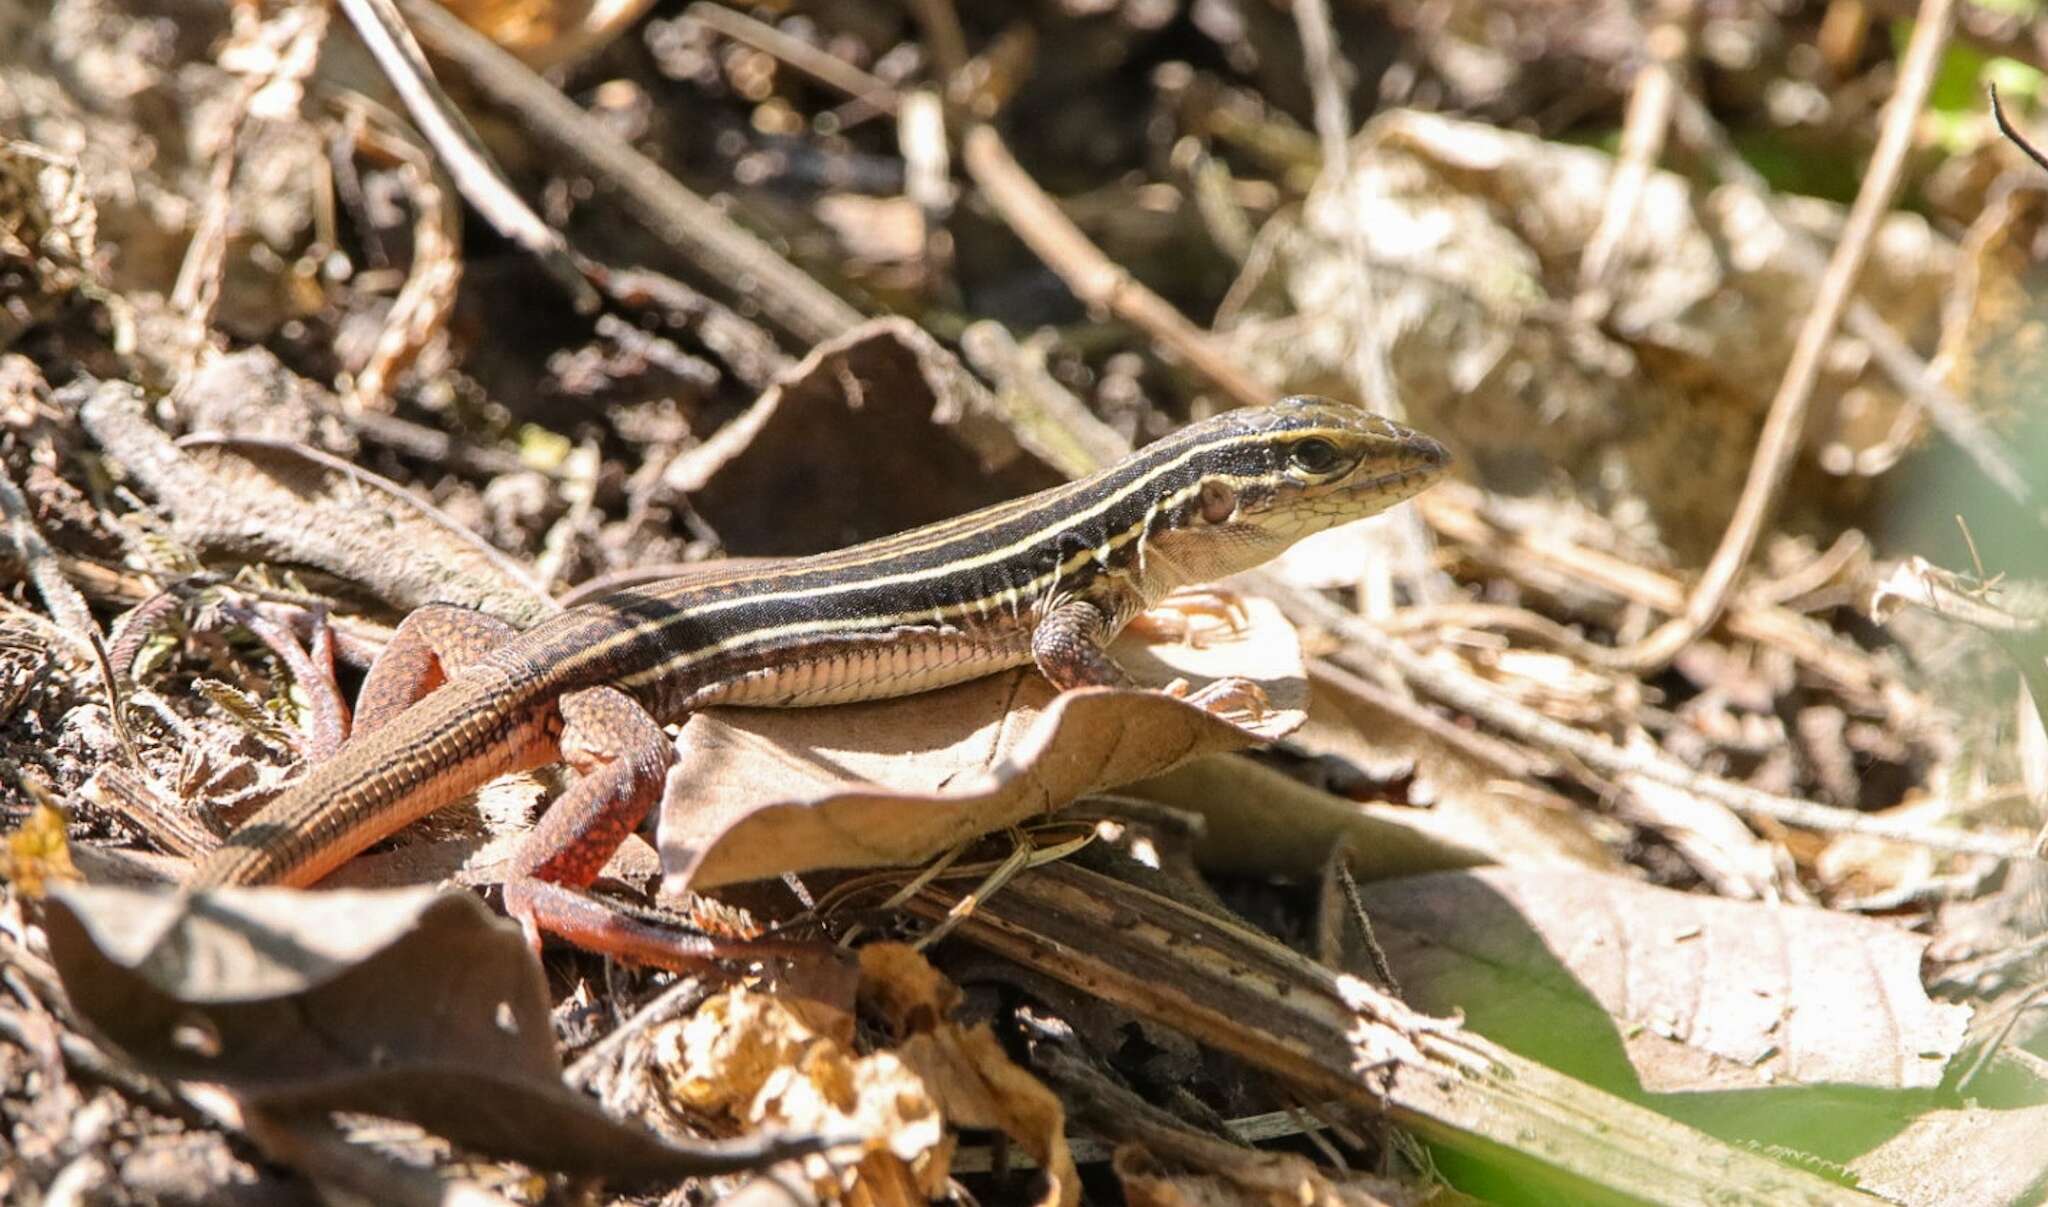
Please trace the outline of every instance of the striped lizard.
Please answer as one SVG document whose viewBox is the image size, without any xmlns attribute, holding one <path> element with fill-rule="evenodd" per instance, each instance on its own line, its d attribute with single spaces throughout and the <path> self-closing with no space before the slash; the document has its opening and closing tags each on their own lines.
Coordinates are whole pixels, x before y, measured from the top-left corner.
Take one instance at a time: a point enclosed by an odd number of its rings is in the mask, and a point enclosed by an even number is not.
<svg viewBox="0 0 2048 1207">
<path fill-rule="evenodd" d="M 1257 566 L 1308 534 L 1378 512 L 1419 492 L 1443 474 L 1450 458 L 1436 440 L 1365 411 L 1298 396 L 1194 423 L 1092 476 L 1001 505 L 844 550 L 616 591 L 516 632 L 499 619 L 445 604 L 413 611 L 365 678 L 351 743 L 237 828 L 192 874 L 189 885 L 312 884 L 363 849 L 503 773 L 561 762 L 580 773 L 523 841 L 505 888 L 506 907 L 537 947 L 541 931 L 651 963 L 684 964 L 704 954 L 603 907 L 582 892 L 658 798 L 673 752 L 662 727 L 708 705 L 811 706 L 914 694 L 1031 663 L 1059 689 L 1128 682 L 1103 648 L 1122 628 L 1173 590 Z M 1224 680 L 1186 698 L 1218 712 L 1249 705 L 1244 681 Z"/>
</svg>

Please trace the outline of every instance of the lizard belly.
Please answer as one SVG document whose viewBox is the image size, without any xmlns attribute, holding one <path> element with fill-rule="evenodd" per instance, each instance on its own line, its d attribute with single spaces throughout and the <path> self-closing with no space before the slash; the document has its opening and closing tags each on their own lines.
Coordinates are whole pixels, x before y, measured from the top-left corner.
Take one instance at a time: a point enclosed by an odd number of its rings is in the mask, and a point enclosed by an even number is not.
<svg viewBox="0 0 2048 1207">
<path fill-rule="evenodd" d="M 1008 639 L 950 629 L 904 628 L 887 632 L 847 637 L 774 654 L 771 665 L 735 668 L 733 673 L 691 695 L 689 710 L 716 704 L 764 707 L 809 707 L 911 695 L 952 685 L 1032 662 L 1029 635 Z"/>
</svg>

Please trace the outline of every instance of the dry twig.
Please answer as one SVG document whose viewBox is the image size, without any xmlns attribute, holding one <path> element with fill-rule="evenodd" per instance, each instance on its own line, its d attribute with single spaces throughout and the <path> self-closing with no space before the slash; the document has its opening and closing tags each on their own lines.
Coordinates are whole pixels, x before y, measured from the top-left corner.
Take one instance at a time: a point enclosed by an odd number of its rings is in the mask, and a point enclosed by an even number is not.
<svg viewBox="0 0 2048 1207">
<path fill-rule="evenodd" d="M 1237 406 L 1259 406 L 1271 401 L 1271 392 L 1216 346 L 1211 337 L 1101 252 L 1018 165 L 993 127 L 981 123 L 970 128 L 964 136 L 963 160 L 971 176 L 1012 230 L 1089 306 L 1101 308 L 1134 325 L 1225 392 Z"/>
<path fill-rule="evenodd" d="M 1634 665 L 1646 669 L 1660 667 L 1719 620 L 1778 500 L 1801 442 L 1808 407 L 1828 348 L 1867 257 L 1872 239 L 1898 188 L 1906 156 L 1952 24 L 1955 0 L 1924 0 L 1900 70 L 1900 78 L 1862 186 L 1848 216 L 1841 237 L 1763 427 L 1744 490 L 1718 549 L 1681 615 L 1670 620 L 1628 650 Z"/>
<path fill-rule="evenodd" d="M 756 18 L 720 4 L 699 2 L 691 5 L 684 14 L 725 37 L 749 45 L 886 114 L 895 115 L 900 108 L 900 95 L 888 83 L 836 56 L 819 49 Z"/>
<path fill-rule="evenodd" d="M 594 310 L 597 298 L 577 272 L 564 240 L 526 204 L 505 178 L 474 129 L 438 83 L 406 24 L 391 0 L 340 0 L 340 5 L 460 192 L 502 236 L 533 254 L 554 279 L 564 286 L 577 310 Z"/>
<path fill-rule="evenodd" d="M 1967 455 L 1987 477 L 2016 502 L 2027 503 L 2033 494 L 2012 453 L 1981 417 L 1934 376 L 1928 364 L 1867 300 L 1852 299 L 1844 320 L 1850 332 L 1868 346 L 1881 372 L 1953 443 Z M 1687 90 L 1677 97 L 1676 127 L 1681 137 L 1709 162 L 1718 179 L 1743 185 L 1761 196 L 1769 196 L 1770 183 L 1740 155 L 1724 129 L 1700 99 Z M 1801 272 L 1823 273 L 1824 257 L 1809 233 L 1783 220 L 1775 207 L 1763 206 L 1760 214 L 1773 225 Z"/>
<path fill-rule="evenodd" d="M 1348 142 L 1352 128 L 1352 120 L 1342 77 L 1345 67 L 1336 45 L 1326 0 L 1296 0 L 1292 8 L 1302 41 L 1305 73 L 1314 102 L 1314 122 L 1323 153 L 1325 173 L 1340 177 L 1348 173 Z"/>
<path fill-rule="evenodd" d="M 400 7 L 429 48 L 463 69 L 481 94 L 516 114 L 540 144 L 616 191 L 628 211 L 657 237 L 691 260 L 708 278 L 726 282 L 756 302 L 764 316 L 806 346 L 844 333 L 860 323 L 861 314 L 621 139 L 519 61 L 459 21 L 432 0 L 401 0 Z"/>
<path fill-rule="evenodd" d="M 1638 71 L 1628 106 L 1616 166 L 1611 178 L 1601 217 L 1584 249 L 1580 269 L 1580 289 L 1590 292 L 1600 290 L 1606 283 L 1656 163 L 1661 157 L 1677 94 L 1685 88 L 1685 61 L 1690 52 L 1694 9 L 1691 0 L 1669 0 L 1654 27 L 1643 37 L 1646 60 Z"/>
<path fill-rule="evenodd" d="M 1826 833 L 1853 833 L 1907 843 L 1949 853 L 1986 855 L 2002 859 L 2032 858 L 2028 844 L 2008 838 L 1904 824 L 1761 791 L 1689 769 L 1666 754 L 1628 752 L 1607 739 L 1550 718 L 1512 700 L 1474 676 L 1431 661 L 1344 610 L 1313 594 L 1293 591 L 1269 580 L 1264 589 L 1292 613 L 1339 633 L 1350 645 L 1345 657 L 1363 657 L 1393 668 L 1420 691 L 1536 746 L 1560 751 L 1606 777 L 1633 775 L 1705 796 L 1740 813 Z"/>
</svg>

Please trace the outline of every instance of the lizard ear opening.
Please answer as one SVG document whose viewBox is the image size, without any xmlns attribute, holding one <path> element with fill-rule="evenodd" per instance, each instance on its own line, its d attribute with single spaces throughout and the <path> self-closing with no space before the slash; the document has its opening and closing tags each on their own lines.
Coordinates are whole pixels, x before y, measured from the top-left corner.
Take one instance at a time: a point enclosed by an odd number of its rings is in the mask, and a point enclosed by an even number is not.
<svg viewBox="0 0 2048 1207">
<path fill-rule="evenodd" d="M 1198 501 L 1200 514 L 1205 521 L 1211 524 L 1220 524 L 1228 520 L 1235 514 L 1237 506 L 1237 493 L 1229 484 L 1218 480 L 1211 479 L 1204 482 L 1200 489 Z"/>
</svg>

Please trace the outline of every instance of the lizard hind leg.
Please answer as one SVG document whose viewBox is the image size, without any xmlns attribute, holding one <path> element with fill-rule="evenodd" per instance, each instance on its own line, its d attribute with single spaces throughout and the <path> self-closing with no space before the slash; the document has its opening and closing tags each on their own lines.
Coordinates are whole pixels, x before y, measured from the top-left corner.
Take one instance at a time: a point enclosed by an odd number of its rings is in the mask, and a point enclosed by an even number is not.
<svg viewBox="0 0 2048 1207">
<path fill-rule="evenodd" d="M 675 752 L 661 726 L 629 695 L 608 686 L 564 694 L 558 705 L 562 726 L 558 742 L 562 760 L 579 773 L 523 842 L 505 882 L 504 904 L 538 955 L 542 932 L 557 935 L 588 951 L 678 971 L 696 971 L 712 960 L 799 956 L 817 960 L 832 949 L 814 942 L 702 934 L 634 915 L 585 891 L 660 797 Z"/>
<path fill-rule="evenodd" d="M 563 695 L 558 704 L 562 727 L 558 742 L 562 760 L 579 774 L 522 842 L 505 887 L 505 905 L 537 952 L 542 931 L 561 936 L 586 949 L 671 968 L 694 968 L 715 952 L 700 939 L 641 922 L 583 892 L 658 800 L 675 754 L 662 728 L 640 704 L 616 688 L 596 687 Z"/>
<path fill-rule="evenodd" d="M 430 604 L 414 611 L 401 623 L 383 652 L 373 662 L 358 697 L 352 736 L 360 737 L 376 730 L 515 635 L 517 631 L 505 621 L 482 612 L 450 604 Z"/>
<path fill-rule="evenodd" d="M 617 688 L 597 687 L 564 694 L 557 705 L 561 719 L 559 758 L 578 774 L 525 839 L 515 860 L 516 874 L 579 888 L 589 885 L 657 801 L 674 754 L 665 733 L 640 704 Z"/>
</svg>

